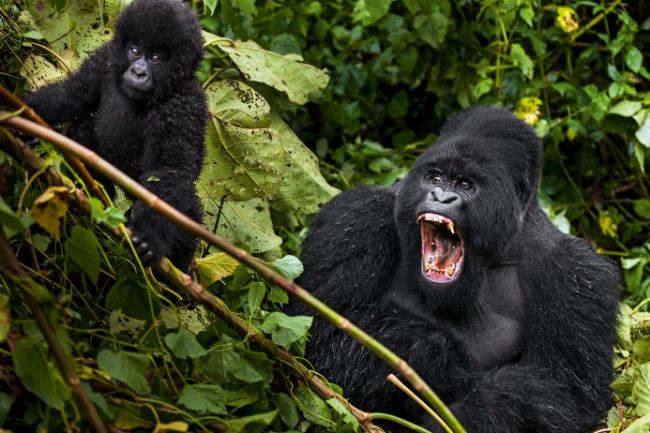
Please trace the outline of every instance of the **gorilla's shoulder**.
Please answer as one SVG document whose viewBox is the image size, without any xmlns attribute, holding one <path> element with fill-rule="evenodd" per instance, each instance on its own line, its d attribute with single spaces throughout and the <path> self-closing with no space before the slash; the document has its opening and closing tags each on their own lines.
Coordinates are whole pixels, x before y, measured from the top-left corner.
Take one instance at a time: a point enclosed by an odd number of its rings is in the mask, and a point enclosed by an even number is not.
<svg viewBox="0 0 650 433">
<path fill-rule="evenodd" d="M 394 222 L 393 213 L 396 195 L 391 189 L 361 186 L 339 194 L 326 204 L 316 216 L 309 230 L 302 248 L 302 256 L 306 269 L 315 266 L 321 268 L 325 265 L 331 272 L 342 266 L 350 266 L 358 260 L 381 260 L 381 256 L 395 256 L 398 243 L 397 233 Z"/>
</svg>

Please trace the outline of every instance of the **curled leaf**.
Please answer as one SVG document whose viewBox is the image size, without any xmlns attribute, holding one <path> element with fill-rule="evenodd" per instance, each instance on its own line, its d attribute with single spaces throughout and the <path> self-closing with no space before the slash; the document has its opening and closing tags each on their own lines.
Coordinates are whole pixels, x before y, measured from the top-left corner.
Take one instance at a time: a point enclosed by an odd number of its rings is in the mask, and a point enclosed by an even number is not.
<svg viewBox="0 0 650 433">
<path fill-rule="evenodd" d="M 33 220 L 49 233 L 56 239 L 59 240 L 60 219 L 67 213 L 68 207 L 68 201 L 70 197 L 70 192 L 68 188 L 63 186 L 58 186 L 54 187 L 50 187 L 37 198 L 34 202 L 31 209 L 31 213 Z"/>
</svg>

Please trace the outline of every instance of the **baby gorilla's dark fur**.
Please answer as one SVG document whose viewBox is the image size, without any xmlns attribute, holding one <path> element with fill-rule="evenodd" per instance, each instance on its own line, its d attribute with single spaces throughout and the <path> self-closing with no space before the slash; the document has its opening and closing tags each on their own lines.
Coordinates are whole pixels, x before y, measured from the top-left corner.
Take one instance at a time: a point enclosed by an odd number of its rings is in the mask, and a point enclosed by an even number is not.
<svg viewBox="0 0 650 433">
<path fill-rule="evenodd" d="M 616 327 L 619 272 L 610 261 L 596 254 L 587 243 L 557 230 L 537 205 L 536 189 L 542 162 L 542 146 L 531 128 L 504 109 L 478 107 L 459 114 L 446 124 L 439 139 L 417 161 L 405 180 L 391 189 L 360 187 L 338 195 L 318 213 L 303 246 L 302 258 L 305 269 L 301 284 L 408 361 L 441 395 L 469 433 L 581 433 L 601 420 L 611 403 L 612 355 Z M 307 354 L 318 370 L 343 387 L 352 402 L 367 410 L 392 412 L 415 421 L 434 432 L 443 432 L 434 421 L 385 379 L 390 369 L 359 345 L 321 319 L 316 318 Z"/>
<path fill-rule="evenodd" d="M 66 80 L 49 85 L 25 96 L 24 101 L 50 124 L 70 123 L 68 135 L 92 149 L 185 214 L 198 221 L 201 217 L 201 208 L 194 183 L 198 177 L 204 156 L 204 137 L 207 115 L 205 97 L 195 73 L 203 54 L 200 28 L 195 15 L 188 7 L 175 0 L 136 0 L 122 12 L 116 23 L 114 39 L 99 48 Z M 182 270 L 189 267 L 198 243 L 196 239 L 137 201 L 133 207 L 130 224 L 139 254 L 148 263 L 167 255 Z M 104 182 L 105 186 L 112 196 L 115 190 L 112 184 Z"/>
</svg>

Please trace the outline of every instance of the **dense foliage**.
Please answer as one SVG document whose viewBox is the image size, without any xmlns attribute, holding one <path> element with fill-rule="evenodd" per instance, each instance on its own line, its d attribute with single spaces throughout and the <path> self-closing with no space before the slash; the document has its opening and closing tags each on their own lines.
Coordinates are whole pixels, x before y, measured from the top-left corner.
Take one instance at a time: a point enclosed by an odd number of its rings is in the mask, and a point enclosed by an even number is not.
<svg viewBox="0 0 650 433">
<path fill-rule="evenodd" d="M 448 114 L 475 104 L 502 104 L 533 125 L 545 144 L 545 169 L 539 198 L 558 227 L 589 239 L 599 251 L 620 262 L 625 278 L 620 346 L 617 350 L 616 404 L 607 421 L 612 431 L 643 432 L 650 426 L 650 226 L 650 97 L 645 57 L 650 37 L 650 15 L 642 2 L 497 0 L 349 0 L 264 2 L 251 0 L 194 1 L 206 32 L 206 56 L 200 75 L 208 95 L 212 117 L 208 130 L 209 160 L 199 185 L 206 212 L 205 225 L 267 260 L 293 278 L 300 272 L 299 262 L 285 253 L 296 254 L 310 215 L 339 189 L 362 183 L 388 185 L 405 174 L 414 158 L 431 142 Z M 301 383 L 288 379 L 278 363 L 209 312 L 179 300 L 173 292 L 150 286 L 126 247 L 105 235 L 98 222 L 120 223 L 125 203 L 104 209 L 95 202 L 90 219 L 66 205 L 71 189 L 51 189 L 40 172 L 30 173 L 24 163 L 2 151 L 0 155 L 0 220 L 30 278 L 51 293 L 41 299 L 51 311 L 51 318 L 103 418 L 125 430 L 190 431 L 227 426 L 229 431 L 353 429 L 357 423 L 336 400 L 322 400 Z M 63 75 L 110 36 L 112 22 L 123 1 L 22 1 L 0 0 L 0 82 L 17 94 Z M 53 432 L 86 428 L 13 282 L 0 279 L 0 366 L 0 421 L 16 432 L 41 426 Z M 275 312 L 287 295 L 205 246 L 198 264 L 198 278 L 234 310 L 280 345 L 300 353 L 309 323 Z M 48 144 L 39 147 L 41 156 L 79 182 Z M 316 161 L 301 139 L 320 157 L 322 177 Z"/>
</svg>

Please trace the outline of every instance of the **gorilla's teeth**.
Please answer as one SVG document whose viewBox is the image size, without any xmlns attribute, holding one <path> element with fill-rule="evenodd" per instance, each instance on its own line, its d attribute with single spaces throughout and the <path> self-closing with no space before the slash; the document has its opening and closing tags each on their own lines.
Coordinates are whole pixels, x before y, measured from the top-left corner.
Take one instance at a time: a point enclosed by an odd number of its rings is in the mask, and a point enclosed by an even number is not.
<svg viewBox="0 0 650 433">
<path fill-rule="evenodd" d="M 452 235 L 455 235 L 454 225 L 452 221 L 449 221 L 447 224 L 447 226 Z"/>
<path fill-rule="evenodd" d="M 456 268 L 456 264 L 454 263 L 446 269 L 446 273 L 450 278 L 454 273 Z"/>
</svg>

